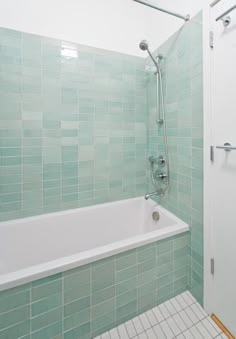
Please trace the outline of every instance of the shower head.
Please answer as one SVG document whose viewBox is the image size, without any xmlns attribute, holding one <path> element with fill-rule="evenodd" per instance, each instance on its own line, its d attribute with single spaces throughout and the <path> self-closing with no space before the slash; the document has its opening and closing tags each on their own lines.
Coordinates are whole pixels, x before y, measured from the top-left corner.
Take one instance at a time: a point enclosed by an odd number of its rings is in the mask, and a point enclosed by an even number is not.
<svg viewBox="0 0 236 339">
<path fill-rule="evenodd" d="M 157 62 L 150 51 L 148 46 L 148 42 L 146 40 L 142 40 L 139 45 L 140 49 L 143 51 L 147 51 L 149 55 L 156 67 L 157 71 L 158 74 L 160 71 L 159 66 Z"/>
<path fill-rule="evenodd" d="M 146 40 L 142 40 L 139 45 L 140 49 L 143 51 L 148 50 L 148 42 Z"/>
</svg>

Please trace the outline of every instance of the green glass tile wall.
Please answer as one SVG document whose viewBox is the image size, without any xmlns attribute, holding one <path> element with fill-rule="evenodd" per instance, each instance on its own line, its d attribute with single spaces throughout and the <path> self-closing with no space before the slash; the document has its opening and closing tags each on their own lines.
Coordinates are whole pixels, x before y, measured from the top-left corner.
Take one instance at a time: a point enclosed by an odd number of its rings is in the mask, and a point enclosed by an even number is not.
<svg viewBox="0 0 236 339">
<path fill-rule="evenodd" d="M 44 339 L 58 338 L 70 339 L 75 338 L 90 339 L 127 320 L 188 289 L 189 283 L 189 263 L 190 259 L 189 242 L 189 231 L 188 232 L 132 250 L 68 271 L 44 278 L 0 293 L 0 339 L 15 339 L 19 338 Z"/>
<path fill-rule="evenodd" d="M 143 195 L 145 191 L 146 181 L 146 104 L 144 59 L 79 45 L 58 40 L 1 28 L 0 33 L 0 167 L 0 221 L 73 208 Z"/>
<path fill-rule="evenodd" d="M 170 164 L 170 188 L 168 194 L 160 203 L 191 226 L 191 291 L 201 304 L 203 300 L 203 86 L 202 63 L 202 17 L 201 12 L 178 31 L 156 51 L 155 56 L 159 53 L 163 55 L 162 65 L 167 123 L 167 128 Z M 156 89 L 155 76 L 149 72 L 147 76 L 148 118 L 148 155 L 157 155 L 164 154 L 163 139 L 163 128 L 154 123 L 156 119 Z M 149 191 L 154 190 L 149 179 Z"/>
</svg>

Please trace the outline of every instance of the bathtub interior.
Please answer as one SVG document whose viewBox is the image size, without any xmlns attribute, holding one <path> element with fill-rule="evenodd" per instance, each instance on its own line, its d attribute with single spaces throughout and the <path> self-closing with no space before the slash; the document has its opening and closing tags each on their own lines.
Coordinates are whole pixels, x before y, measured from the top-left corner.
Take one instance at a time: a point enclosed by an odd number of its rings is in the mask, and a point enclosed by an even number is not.
<svg viewBox="0 0 236 339">
<path fill-rule="evenodd" d="M 130 248 L 141 245 L 145 236 L 151 243 L 153 235 L 157 235 L 159 230 L 166 229 L 167 233 L 164 237 L 168 237 L 168 229 L 181 224 L 186 232 L 186 224 L 164 209 L 151 200 L 145 201 L 143 197 L 130 199 L 113 203 L 108 203 L 93 207 L 88 207 L 74 210 L 7 222 L 0 224 L 2 236 L 0 240 L 0 271 L 2 276 L 11 274 L 20 270 L 24 270 L 24 275 L 28 276 L 27 269 L 46 264 L 48 269 L 49 263 L 58 267 L 65 264 L 69 265 L 70 260 L 73 260 L 73 265 L 82 260 L 89 262 L 97 259 L 98 255 L 102 258 L 104 250 L 107 254 L 117 253 L 124 248 Z M 160 220 L 157 222 L 152 220 L 152 213 L 157 210 L 160 212 Z"/>
</svg>

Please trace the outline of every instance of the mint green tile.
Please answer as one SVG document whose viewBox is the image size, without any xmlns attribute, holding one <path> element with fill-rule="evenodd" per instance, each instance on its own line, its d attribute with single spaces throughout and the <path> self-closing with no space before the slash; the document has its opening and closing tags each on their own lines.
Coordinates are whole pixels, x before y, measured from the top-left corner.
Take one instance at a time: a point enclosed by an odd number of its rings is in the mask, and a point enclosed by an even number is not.
<svg viewBox="0 0 236 339">
<path fill-rule="evenodd" d="M 116 317 L 117 325 L 135 317 L 137 314 L 137 300 L 135 300 L 133 301 L 118 308 L 117 307 L 116 313 Z"/>
<path fill-rule="evenodd" d="M 103 289 L 109 286 L 111 286 L 115 284 L 115 265 L 114 261 L 97 266 L 93 265 L 92 270 L 92 289 L 93 293 Z"/>
<path fill-rule="evenodd" d="M 91 297 L 87 296 L 72 302 L 68 304 L 65 304 L 64 309 L 64 313 L 65 317 L 69 316 L 75 313 L 77 313 L 89 308 L 91 304 L 90 298 Z"/>
<path fill-rule="evenodd" d="M 30 307 L 31 306 L 27 305 L 5 313 L 2 313 L 0 316 L 0 330 L 2 330 L 9 327 L 14 325 L 18 323 L 26 321 L 30 316 Z"/>
<path fill-rule="evenodd" d="M 60 279 L 53 281 L 46 284 L 41 285 L 37 287 L 33 287 L 31 296 L 32 298 L 32 302 L 48 297 L 49 297 L 54 294 L 56 294 L 62 292 L 62 280 Z"/>
<path fill-rule="evenodd" d="M 118 284 L 130 279 L 136 277 L 138 273 L 138 267 L 135 265 L 122 270 L 117 272 L 116 275 L 116 283 Z"/>
<path fill-rule="evenodd" d="M 31 312 L 33 317 L 38 315 L 49 311 L 55 308 L 57 308 L 61 306 L 62 304 L 62 293 L 59 293 L 51 295 L 49 297 L 42 299 L 31 304 Z"/>
<path fill-rule="evenodd" d="M 91 327 L 89 322 L 88 322 L 84 324 L 75 328 L 65 332 L 64 334 L 64 338 L 67 339 L 79 338 L 84 339 L 89 339 L 90 337 L 90 327 Z"/>
<path fill-rule="evenodd" d="M 64 292 L 64 302 L 67 304 L 84 297 L 86 297 L 90 295 L 90 292 L 91 286 L 89 282 L 84 285 L 80 284 L 80 283 L 75 287 L 70 289 L 66 289 Z"/>
<path fill-rule="evenodd" d="M 173 240 L 165 240 L 167 241 L 159 242 L 161 243 L 157 245 L 157 255 L 160 256 L 166 253 L 168 253 L 172 251 L 173 251 Z"/>
<path fill-rule="evenodd" d="M 18 293 L 14 293 L 8 294 L 0 293 L 0 313 L 7 312 L 14 309 L 18 308 L 22 306 L 27 305 L 30 303 L 30 290 L 26 290 Z"/>
<path fill-rule="evenodd" d="M 136 279 L 136 283 L 137 287 L 139 287 L 143 285 L 152 281 L 156 280 L 157 274 L 157 268 L 155 265 L 155 267 L 149 270 L 145 271 L 142 273 L 138 275 L 137 275 Z"/>
<path fill-rule="evenodd" d="M 157 284 L 156 279 L 153 279 L 153 280 L 142 285 L 138 287 L 138 298 L 141 298 L 146 295 L 153 291 L 155 291 L 157 287 Z"/>
<path fill-rule="evenodd" d="M 24 336 L 30 333 L 30 320 L 25 320 L 25 321 L 18 323 L 13 326 L 9 327 L 5 329 L 0 332 L 1 338 L 2 339 L 8 338 L 11 339 L 17 339 L 23 337 L 24 339 Z"/>
<path fill-rule="evenodd" d="M 115 311 L 108 313 L 100 316 L 92 320 L 92 337 L 95 337 L 115 327 L 116 323 L 115 318 Z"/>
<path fill-rule="evenodd" d="M 167 252 L 167 253 L 160 255 L 157 256 L 157 264 L 159 265 L 163 265 L 168 263 L 172 261 L 173 259 L 173 252 Z"/>
<path fill-rule="evenodd" d="M 75 313 L 70 316 L 65 318 L 64 321 L 64 330 L 66 331 L 70 329 L 72 329 L 90 321 L 90 309 L 86 309 L 80 312 L 76 313 Z"/>
<path fill-rule="evenodd" d="M 131 250 L 133 251 L 126 252 L 121 254 L 117 256 L 116 263 L 116 270 L 119 271 L 127 267 L 135 265 L 137 261 L 137 257 L 136 250 Z"/>
<path fill-rule="evenodd" d="M 114 297 L 102 303 L 96 305 L 91 308 L 91 318 L 94 319 L 104 314 L 107 314 L 113 312 L 115 308 L 115 299 Z"/>
<path fill-rule="evenodd" d="M 120 283 L 116 284 L 115 289 L 116 287 L 116 296 L 120 295 L 121 294 L 125 293 L 137 287 L 137 278 L 136 276 L 128 280 L 126 280 Z"/>
<path fill-rule="evenodd" d="M 157 259 L 155 258 L 145 261 L 141 262 L 143 263 L 138 264 L 138 273 L 140 274 L 144 272 L 148 271 L 156 267 L 157 263 Z"/>
<path fill-rule="evenodd" d="M 155 246 L 151 244 L 152 245 L 147 245 L 143 247 L 142 247 L 137 250 L 138 262 L 142 262 L 150 260 L 156 257 L 156 250 Z"/>
<path fill-rule="evenodd" d="M 149 310 L 155 306 L 156 306 L 157 303 L 156 298 L 156 292 L 154 289 L 153 291 L 149 291 L 149 293 L 142 296 L 138 299 L 138 312 L 141 313 L 145 312 L 145 311 Z"/>
<path fill-rule="evenodd" d="M 43 328 L 35 332 L 32 332 L 31 337 L 33 339 L 49 339 L 54 337 L 62 333 L 62 322 L 60 321 L 53 324 L 48 326 L 48 327 Z"/>
<path fill-rule="evenodd" d="M 137 300 L 138 296 L 137 289 L 133 289 L 116 297 L 116 307 L 119 308 L 123 306 L 136 300 Z"/>
<path fill-rule="evenodd" d="M 109 299 L 110 299 L 115 296 L 116 292 L 116 286 L 114 285 L 110 287 L 108 287 L 102 290 L 92 294 L 92 305 L 95 305 L 103 302 Z"/>
<path fill-rule="evenodd" d="M 57 322 L 60 322 L 62 318 L 62 307 L 58 308 L 57 308 L 45 313 L 35 317 L 31 319 L 32 325 L 32 332 L 39 330 L 45 327 L 47 327 L 51 324 L 53 324 Z"/>
</svg>

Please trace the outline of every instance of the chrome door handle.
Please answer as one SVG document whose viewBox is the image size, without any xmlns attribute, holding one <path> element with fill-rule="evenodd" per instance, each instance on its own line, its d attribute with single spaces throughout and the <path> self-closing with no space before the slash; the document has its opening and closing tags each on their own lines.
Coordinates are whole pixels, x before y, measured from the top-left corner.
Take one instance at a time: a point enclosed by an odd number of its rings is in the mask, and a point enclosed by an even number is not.
<svg viewBox="0 0 236 339">
<path fill-rule="evenodd" d="M 216 146 L 216 148 L 220 149 L 224 149 L 226 151 L 236 150 L 236 146 L 233 146 L 229 143 L 223 143 L 225 144 L 221 146 L 221 145 Z"/>
</svg>

